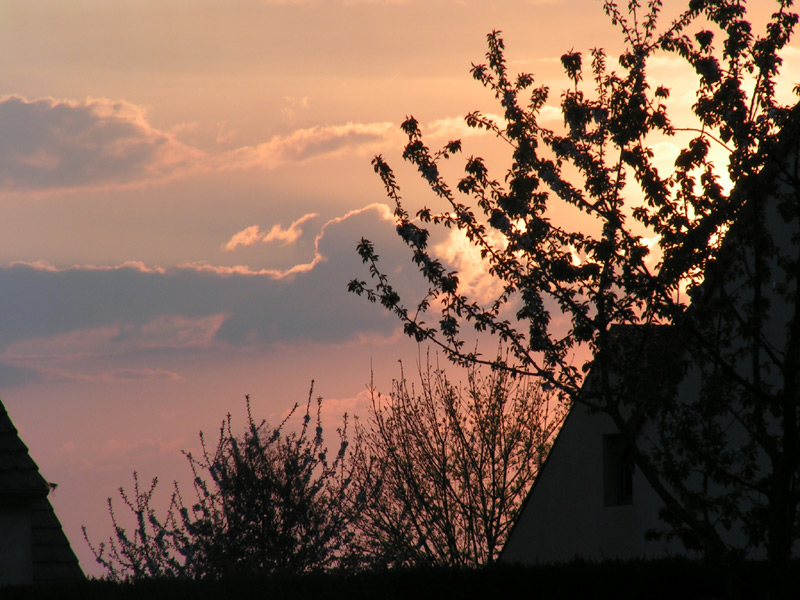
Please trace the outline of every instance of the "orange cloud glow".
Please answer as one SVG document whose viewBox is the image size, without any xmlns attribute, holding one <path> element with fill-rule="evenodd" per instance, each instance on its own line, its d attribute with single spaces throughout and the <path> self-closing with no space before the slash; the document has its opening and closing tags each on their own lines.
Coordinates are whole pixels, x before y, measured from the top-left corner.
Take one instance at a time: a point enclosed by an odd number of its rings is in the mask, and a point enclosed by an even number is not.
<svg viewBox="0 0 800 600">
<path fill-rule="evenodd" d="M 237 233 L 225 244 L 224 249 L 228 251 L 232 251 L 239 246 L 250 246 L 260 241 L 265 242 L 280 241 L 285 245 L 290 245 L 297 241 L 303 233 L 302 225 L 307 222 L 317 217 L 319 213 L 310 213 L 292 222 L 289 228 L 284 229 L 281 225 L 277 224 L 272 227 L 268 233 L 261 232 L 258 225 L 251 226 Z"/>
<path fill-rule="evenodd" d="M 396 127 L 392 122 L 362 123 L 349 122 L 343 125 L 326 125 L 297 130 L 288 135 L 276 135 L 267 142 L 252 146 L 242 147 L 224 154 L 217 159 L 218 168 L 225 170 L 256 168 L 274 169 L 284 164 L 294 162 L 303 162 L 322 157 L 338 156 L 349 152 L 353 152 L 366 155 L 393 139 L 397 139 Z"/>
</svg>

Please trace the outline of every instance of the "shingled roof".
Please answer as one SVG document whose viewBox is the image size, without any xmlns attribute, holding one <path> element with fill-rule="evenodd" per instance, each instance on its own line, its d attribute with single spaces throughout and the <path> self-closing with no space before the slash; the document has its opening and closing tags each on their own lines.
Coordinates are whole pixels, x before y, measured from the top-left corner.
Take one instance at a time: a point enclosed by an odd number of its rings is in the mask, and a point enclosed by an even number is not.
<svg viewBox="0 0 800 600">
<path fill-rule="evenodd" d="M 37 465 L 30 456 L 28 449 L 20 438 L 2 402 L 0 402 L 0 511 L 4 507 L 30 507 L 32 550 L 32 583 L 40 583 L 79 579 L 84 577 L 76 557 L 47 497 L 51 487 L 40 473 Z"/>
</svg>

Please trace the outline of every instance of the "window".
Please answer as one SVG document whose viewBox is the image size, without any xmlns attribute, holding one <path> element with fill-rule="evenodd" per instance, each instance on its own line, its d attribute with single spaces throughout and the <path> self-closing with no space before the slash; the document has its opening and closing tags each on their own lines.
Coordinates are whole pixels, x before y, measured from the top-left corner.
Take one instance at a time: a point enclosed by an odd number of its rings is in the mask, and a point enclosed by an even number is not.
<svg viewBox="0 0 800 600">
<path fill-rule="evenodd" d="M 603 462 L 604 506 L 613 506 L 631 505 L 633 501 L 633 477 L 634 465 L 632 457 L 620 434 L 603 435 Z"/>
</svg>

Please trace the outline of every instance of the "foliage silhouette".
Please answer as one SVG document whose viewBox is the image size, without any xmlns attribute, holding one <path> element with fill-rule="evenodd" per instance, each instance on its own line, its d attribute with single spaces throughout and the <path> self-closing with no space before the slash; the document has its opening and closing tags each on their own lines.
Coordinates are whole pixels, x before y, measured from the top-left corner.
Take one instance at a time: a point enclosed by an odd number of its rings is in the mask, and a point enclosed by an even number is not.
<svg viewBox="0 0 800 600">
<path fill-rule="evenodd" d="M 418 385 L 409 385 L 403 370 L 387 398 L 371 387 L 368 425 L 357 425 L 357 452 L 353 454 L 356 477 L 374 491 L 358 522 L 364 555 L 372 557 L 372 564 L 395 567 L 440 566 L 475 567 L 496 560 L 524 498 L 545 457 L 563 416 L 563 409 L 529 381 L 512 380 L 507 372 L 496 371 L 484 376 L 475 368 L 468 370 L 466 387 L 453 385 L 444 370 L 432 367 L 429 355 L 424 366 L 420 363 Z"/>
<path fill-rule="evenodd" d="M 188 508 L 176 482 L 165 519 L 159 519 L 153 506 L 153 496 L 157 483 L 155 478 L 147 491 L 143 490 L 135 472 L 133 496 L 120 487 L 120 498 L 136 519 L 132 537 L 117 518 L 111 498 L 107 501 L 115 536 L 95 548 L 89 541 L 84 527 L 84 535 L 99 564 L 103 565 L 113 580 L 133 580 L 152 577 L 179 577 L 203 579 L 256 574 L 290 575 L 348 567 L 349 558 L 346 554 L 353 532 L 351 525 L 366 497 L 351 476 L 348 457 L 347 416 L 339 431 L 339 447 L 332 458 L 324 444 L 320 418 L 321 398 L 316 401 L 316 416 L 312 423 L 313 382 L 299 431 L 285 431 L 288 422 L 298 409 L 296 404 L 284 421 L 276 427 L 254 421 L 247 396 L 248 428 L 242 436 L 233 434 L 230 413 L 222 424 L 216 448 L 209 449 L 201 432 L 202 456 L 186 455 L 192 469 L 195 502 Z"/>
<path fill-rule="evenodd" d="M 783 51 L 798 21 L 790 0 L 779 1 L 760 35 L 748 19 L 746 1 L 692 0 L 674 22 L 660 24 L 661 0 L 606 1 L 603 9 L 621 33 L 624 49 L 613 68 L 603 50 L 592 49 L 587 74 L 581 52 L 567 52 L 561 61 L 570 83 L 559 98 L 564 127 L 553 130 L 541 125 L 549 90 L 528 74 L 510 75 L 499 31 L 488 35 L 487 64 L 473 65 L 472 74 L 500 102 L 503 112 L 500 122 L 476 112 L 466 116 L 468 126 L 490 132 L 510 146 L 513 160 L 502 178 L 492 178 L 482 157 L 467 158 L 464 175 L 453 189 L 440 173 L 442 164 L 463 148 L 456 140 L 433 152 L 424 143 L 419 123 L 411 116 L 401 126 L 409 138 L 403 154 L 430 186 L 439 208 L 419 207 L 414 218 L 406 207 L 393 171 L 381 155 L 372 163 L 395 207 L 396 228 L 430 289 L 420 300 L 407 305 L 382 269 L 372 242 L 362 238 L 357 249 L 373 281 L 351 280 L 349 290 L 385 307 L 400 319 L 409 337 L 438 345 L 459 365 L 487 364 L 514 374 L 535 376 L 567 402 L 578 401 L 609 416 L 616 423 L 642 474 L 664 502 L 665 536 L 677 536 L 683 544 L 732 569 L 745 553 L 764 553 L 770 561 L 772 597 L 788 596 L 789 562 L 800 536 L 800 389 L 797 378 L 800 355 L 800 182 L 798 176 L 798 109 L 779 103 L 776 93 Z M 460 232 L 479 253 L 500 292 L 487 303 L 464 292 L 457 273 L 444 264 L 429 245 L 431 224 Z M 698 84 L 691 117 L 675 125 L 667 88 L 648 80 L 647 64 L 664 55 L 690 66 Z M 669 326 L 673 379 L 644 399 L 631 393 L 653 339 L 664 336 L 658 325 Z M 511 349 L 513 361 L 497 360 L 472 350 L 470 328 L 496 336 Z M 656 168 L 655 143 L 665 139 L 681 148 L 666 175 Z M 640 434 L 641 416 L 659 427 L 650 435 Z M 620 347 L 625 325 L 639 332 Z M 694 389 L 677 393 L 681 381 L 697 381 Z M 590 370 L 595 383 L 583 386 Z"/>
<path fill-rule="evenodd" d="M 357 423 L 354 442 L 347 440 L 347 416 L 339 432 L 339 449 L 331 460 L 324 445 L 320 417 L 322 399 L 316 401 L 316 421 L 312 422 L 312 384 L 299 431 L 284 431 L 298 406 L 276 427 L 254 421 L 247 396 L 247 429 L 243 435 L 234 435 L 230 415 L 223 421 L 215 448 L 209 448 L 201 432 L 201 456 L 186 455 L 193 474 L 194 502 L 188 507 L 176 482 L 163 519 L 157 513 L 154 500 L 157 478 L 145 489 L 134 471 L 132 493 L 120 488 L 120 499 L 133 518 L 133 527 L 127 528 L 108 498 L 113 535 L 95 548 L 84 527 L 84 536 L 96 559 L 116 582 L 165 577 L 204 580 L 241 576 L 297 575 L 306 573 L 420 566 L 476 566 L 495 561 L 526 493 L 548 451 L 565 411 L 529 382 L 514 380 L 506 373 L 468 370 L 466 387 L 453 385 L 443 370 L 432 368 L 429 360 L 420 371 L 419 388 L 408 383 L 403 372 L 387 398 L 370 388 L 369 420 Z"/>
</svg>

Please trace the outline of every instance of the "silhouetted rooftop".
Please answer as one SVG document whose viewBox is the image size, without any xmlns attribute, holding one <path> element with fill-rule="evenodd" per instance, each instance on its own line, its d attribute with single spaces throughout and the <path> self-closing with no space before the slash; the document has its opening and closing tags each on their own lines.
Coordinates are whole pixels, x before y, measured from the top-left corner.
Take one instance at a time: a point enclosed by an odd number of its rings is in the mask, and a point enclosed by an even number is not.
<svg viewBox="0 0 800 600">
<path fill-rule="evenodd" d="M 47 497 L 51 488 L 40 473 L 37 465 L 30 456 L 28 449 L 22 441 L 5 408 L 0 401 L 0 508 L 10 506 L 19 507 L 30 506 L 32 530 L 32 575 L 33 583 L 44 583 L 80 579 L 84 576 L 77 559 Z"/>
</svg>

